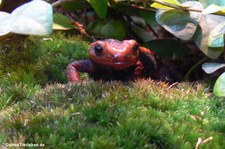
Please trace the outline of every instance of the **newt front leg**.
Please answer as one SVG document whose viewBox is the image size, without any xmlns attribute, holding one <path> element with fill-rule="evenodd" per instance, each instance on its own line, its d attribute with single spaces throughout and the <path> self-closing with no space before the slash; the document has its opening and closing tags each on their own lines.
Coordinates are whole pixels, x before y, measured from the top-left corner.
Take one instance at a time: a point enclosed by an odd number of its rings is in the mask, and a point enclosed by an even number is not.
<svg viewBox="0 0 225 149">
<path fill-rule="evenodd" d="M 170 68 L 167 68 L 155 54 L 155 53 L 147 48 L 143 47 L 140 47 L 140 60 L 142 61 L 142 65 L 146 65 L 145 69 L 148 69 L 145 71 L 151 74 L 147 74 L 157 80 L 170 83 L 174 82 L 172 75 L 171 77 L 171 73 L 169 69 Z"/>
<path fill-rule="evenodd" d="M 79 61 L 75 61 L 71 63 L 67 66 L 67 78 L 70 83 L 74 83 L 80 81 L 80 77 L 79 72 L 87 72 L 89 73 L 94 71 L 94 67 L 91 61 L 89 60 L 77 60 Z"/>
</svg>

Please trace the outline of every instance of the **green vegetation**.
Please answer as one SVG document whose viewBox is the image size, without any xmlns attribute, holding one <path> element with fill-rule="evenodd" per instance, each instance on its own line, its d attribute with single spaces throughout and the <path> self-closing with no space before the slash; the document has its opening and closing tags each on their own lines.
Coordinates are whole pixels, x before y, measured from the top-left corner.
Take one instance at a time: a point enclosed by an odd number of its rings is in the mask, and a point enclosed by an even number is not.
<svg viewBox="0 0 225 149">
<path fill-rule="evenodd" d="M 75 59 L 87 57 L 87 43 L 82 42 L 79 38 L 67 38 L 63 35 L 59 33 L 53 36 L 44 38 L 38 37 L 29 37 L 29 38 L 18 36 L 14 37 L 9 40 L 3 41 L 0 45 L 1 52 L 0 59 L 0 100 L 0 109 L 4 108 L 16 102 L 23 100 L 27 100 L 34 95 L 34 93 L 40 89 L 43 85 L 54 82 L 58 82 L 65 83 L 66 79 L 65 71 L 66 67 L 71 61 Z"/>
<path fill-rule="evenodd" d="M 225 129 L 224 116 L 224 100 L 219 98 L 215 98 L 206 93 L 205 87 L 197 83 L 191 86 L 187 84 L 183 83 L 172 89 L 168 89 L 168 86 L 162 83 L 157 83 L 150 80 L 140 80 L 138 81 L 125 84 L 117 82 L 95 82 L 89 81 L 86 83 L 73 85 L 59 84 L 50 85 L 37 92 L 36 95 L 28 100 L 18 102 L 0 112 L 1 123 L 0 126 L 2 131 L 1 142 L 8 142 L 43 143 L 46 147 L 51 148 L 59 147 L 62 148 L 69 148 L 73 147 L 80 148 L 145 148 L 151 147 L 156 148 L 194 148 L 199 137 L 205 139 L 213 136 L 213 139 L 201 146 L 205 148 L 220 148 L 225 145 L 224 142 L 225 137 L 224 134 Z"/>
<path fill-rule="evenodd" d="M 198 138 L 206 139 L 212 137 L 208 142 L 199 145 L 200 148 L 222 148 L 225 144 L 225 123 L 224 119 L 225 111 L 225 103 L 223 98 L 214 97 L 206 84 L 200 83 L 181 83 L 171 88 L 166 84 L 149 80 L 138 80 L 134 82 L 96 82 L 83 75 L 87 81 L 73 85 L 66 84 L 66 78 L 65 71 L 66 65 L 74 59 L 79 59 L 87 57 L 87 44 L 81 41 L 78 37 L 74 38 L 57 32 L 54 36 L 44 38 L 36 37 L 16 37 L 10 41 L 0 44 L 1 50 L 5 54 L 0 55 L 0 94 L 0 144 L 7 143 L 41 143 L 45 144 L 45 148 L 168 148 L 193 148 L 197 145 Z"/>
</svg>

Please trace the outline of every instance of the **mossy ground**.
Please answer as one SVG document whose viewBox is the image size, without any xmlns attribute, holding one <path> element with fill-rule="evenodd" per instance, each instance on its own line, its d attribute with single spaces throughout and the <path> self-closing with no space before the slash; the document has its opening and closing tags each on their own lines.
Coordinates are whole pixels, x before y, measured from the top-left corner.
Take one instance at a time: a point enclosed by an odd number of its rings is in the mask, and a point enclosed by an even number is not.
<svg viewBox="0 0 225 149">
<path fill-rule="evenodd" d="M 87 44 L 77 37 L 69 37 L 59 33 L 49 37 L 44 38 L 38 37 L 15 37 L 20 39 L 14 40 L 0 45 L 1 50 L 0 61 L 0 110 L 0 144 L 7 143 L 40 143 L 45 144 L 45 148 L 191 148 L 195 148 L 198 138 L 206 139 L 212 137 L 209 141 L 200 145 L 199 148 L 223 148 L 225 144 L 225 100 L 221 98 L 217 98 L 212 95 L 207 85 L 203 83 L 181 83 L 171 89 L 167 84 L 150 80 L 139 80 L 132 82 L 109 82 L 93 81 L 86 76 L 83 76 L 87 81 L 73 85 L 66 84 L 65 67 L 74 59 L 78 59 L 87 57 Z"/>
</svg>

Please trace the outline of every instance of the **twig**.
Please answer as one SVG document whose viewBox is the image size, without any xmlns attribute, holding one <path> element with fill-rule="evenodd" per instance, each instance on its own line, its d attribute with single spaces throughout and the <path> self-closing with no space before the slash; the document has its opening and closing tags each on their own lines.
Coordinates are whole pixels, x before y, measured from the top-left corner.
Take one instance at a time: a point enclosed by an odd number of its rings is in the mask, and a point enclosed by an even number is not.
<svg viewBox="0 0 225 149">
<path fill-rule="evenodd" d="M 201 144 L 202 140 L 201 138 L 198 138 L 198 140 L 196 144 L 195 149 L 198 149 L 200 144 Z"/>
<path fill-rule="evenodd" d="M 201 144 L 204 144 L 214 139 L 213 138 L 212 136 L 208 138 L 204 140 L 203 140 Z"/>
<path fill-rule="evenodd" d="M 173 8 L 178 10 L 185 11 L 189 11 L 187 12 L 192 11 L 201 13 L 203 10 L 204 9 L 189 8 L 191 7 L 180 6 L 165 2 L 164 2 L 160 0 L 151 0 L 151 1 L 165 6 Z M 223 14 L 219 12 L 216 12 L 212 14 L 218 15 L 225 16 L 225 14 Z"/>
<path fill-rule="evenodd" d="M 181 6 L 175 5 L 170 3 L 164 2 L 160 0 L 151 0 L 151 1 L 165 6 L 177 9 L 183 10 L 183 7 Z"/>
<path fill-rule="evenodd" d="M 165 2 L 164 2 L 160 0 L 152 0 L 150 1 L 155 2 L 162 5 L 173 8 L 183 11 L 189 11 L 202 12 L 203 10 L 202 9 L 198 9 L 187 7 L 180 6 Z"/>
<path fill-rule="evenodd" d="M 73 0 L 59 0 L 57 1 L 53 3 L 52 2 L 52 7 L 56 7 L 66 2 L 69 2 Z"/>
<path fill-rule="evenodd" d="M 110 4 L 117 7 L 117 6 L 122 7 L 122 10 L 124 10 L 124 7 L 130 7 L 142 10 L 147 11 L 154 12 L 158 9 L 152 8 L 147 8 L 143 6 L 140 6 L 136 4 L 130 3 L 132 2 L 126 3 L 122 3 L 118 1 L 114 1 L 110 2 Z"/>
<path fill-rule="evenodd" d="M 198 149 L 200 145 L 204 144 L 214 139 L 213 138 L 212 136 L 208 138 L 204 140 L 203 140 L 200 138 L 198 138 L 198 140 L 196 144 L 195 149 Z"/>
<path fill-rule="evenodd" d="M 149 11 L 153 12 L 157 10 L 156 9 L 150 8 L 148 8 L 134 4 L 129 5 L 134 8 L 141 9 L 142 10 Z M 125 5 L 127 4 L 122 4 Z"/>
<path fill-rule="evenodd" d="M 178 83 L 180 82 L 176 82 L 172 84 L 167 88 L 168 90 L 180 84 Z"/>
<path fill-rule="evenodd" d="M 187 80 L 192 72 L 194 72 L 192 71 L 196 68 L 208 59 L 208 57 L 205 57 L 203 58 L 190 68 L 186 74 L 185 73 L 184 80 Z"/>
</svg>

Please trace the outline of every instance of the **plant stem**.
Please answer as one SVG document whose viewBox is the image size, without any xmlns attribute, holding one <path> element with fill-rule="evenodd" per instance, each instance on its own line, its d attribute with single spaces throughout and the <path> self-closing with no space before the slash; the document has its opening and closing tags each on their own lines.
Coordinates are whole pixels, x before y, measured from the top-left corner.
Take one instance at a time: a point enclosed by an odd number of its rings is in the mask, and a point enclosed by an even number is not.
<svg viewBox="0 0 225 149">
<path fill-rule="evenodd" d="M 185 74 L 184 79 L 185 80 L 187 80 L 192 72 L 193 72 L 194 69 L 200 65 L 209 58 L 207 57 L 205 57 L 202 59 L 189 69 L 189 71 Z"/>
<path fill-rule="evenodd" d="M 148 8 L 141 6 L 133 4 L 129 5 L 134 8 L 135 8 L 147 11 L 155 12 L 156 10 L 157 9 L 149 8 Z"/>
<path fill-rule="evenodd" d="M 192 11 L 201 13 L 203 10 L 204 9 L 189 8 L 191 7 L 180 6 L 173 4 L 161 1 L 162 0 L 151 0 L 151 1 L 165 6 L 179 10 L 184 11 L 189 11 L 187 12 Z M 212 14 L 218 15 L 225 16 L 225 14 L 219 13 L 220 12 L 216 12 Z"/>
<path fill-rule="evenodd" d="M 177 10 L 187 11 L 187 8 L 185 7 L 180 6 L 173 4 L 161 1 L 162 0 L 150 0 L 153 2 L 166 6 L 172 8 L 179 9 Z M 197 11 L 199 11 L 198 9 Z M 201 11 L 200 10 L 200 12 L 201 12 Z"/>
</svg>

